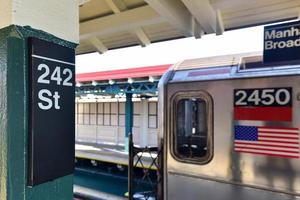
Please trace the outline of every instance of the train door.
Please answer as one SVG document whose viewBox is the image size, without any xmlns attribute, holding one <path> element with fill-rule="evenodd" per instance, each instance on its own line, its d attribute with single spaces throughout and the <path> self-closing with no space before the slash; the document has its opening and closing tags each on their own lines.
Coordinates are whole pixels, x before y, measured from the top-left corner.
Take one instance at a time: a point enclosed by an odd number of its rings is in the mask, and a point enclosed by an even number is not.
<svg viewBox="0 0 300 200">
<path fill-rule="evenodd" d="M 187 166 L 204 166 L 212 160 L 213 156 L 213 100 L 211 95 L 207 91 L 203 90 L 195 91 L 191 90 L 189 91 L 181 91 L 175 92 L 170 99 L 169 122 L 171 122 L 169 127 L 170 133 L 168 140 L 168 163 L 167 166 L 169 166 L 167 174 L 168 174 L 168 190 L 167 199 L 180 199 L 184 196 L 182 195 L 175 194 L 174 191 L 181 191 L 184 193 L 189 191 L 189 189 L 185 189 L 181 187 L 188 187 L 183 180 L 186 176 L 181 173 L 182 171 L 175 169 L 178 163 L 182 163 Z M 188 199 L 192 199 L 191 194 L 183 194 Z M 176 181 L 178 188 L 176 189 L 172 187 Z M 169 158 L 172 157 L 172 162 Z"/>
</svg>

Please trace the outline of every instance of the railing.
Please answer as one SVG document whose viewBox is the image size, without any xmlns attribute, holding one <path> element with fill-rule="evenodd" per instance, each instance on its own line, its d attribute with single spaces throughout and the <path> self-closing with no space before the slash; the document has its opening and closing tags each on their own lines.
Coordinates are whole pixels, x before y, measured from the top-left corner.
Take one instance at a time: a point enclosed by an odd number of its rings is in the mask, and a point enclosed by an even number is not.
<svg viewBox="0 0 300 200">
<path fill-rule="evenodd" d="M 161 169 L 158 162 L 161 155 L 161 151 L 156 147 L 149 147 L 141 148 L 135 147 L 133 142 L 132 133 L 129 136 L 129 154 L 128 177 L 128 194 L 129 200 L 138 200 L 136 199 L 144 200 L 148 200 L 161 199 L 158 194 L 159 186 L 161 186 L 162 180 Z M 143 173 L 142 177 L 136 175 L 134 170 L 139 164 L 143 169 Z M 150 176 L 150 172 L 155 168 L 157 172 L 157 177 L 154 181 Z M 143 184 L 139 184 L 142 182 L 147 182 L 150 188 L 143 188 Z M 146 154 L 147 159 L 144 158 Z"/>
</svg>

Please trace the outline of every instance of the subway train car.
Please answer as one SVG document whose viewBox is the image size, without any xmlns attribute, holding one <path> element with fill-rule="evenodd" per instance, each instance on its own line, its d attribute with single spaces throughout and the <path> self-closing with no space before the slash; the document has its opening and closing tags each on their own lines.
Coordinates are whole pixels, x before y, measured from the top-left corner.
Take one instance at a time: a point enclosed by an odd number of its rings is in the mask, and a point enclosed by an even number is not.
<svg viewBox="0 0 300 200">
<path fill-rule="evenodd" d="M 300 63 L 264 64 L 259 53 L 244 54 L 188 60 L 175 65 L 161 78 L 159 85 L 159 112 L 160 116 L 159 139 L 163 154 L 160 160 L 160 166 L 162 170 L 162 180 L 159 199 L 170 200 L 263 200 L 283 200 L 300 199 L 300 171 L 299 148 L 300 106 Z"/>
</svg>

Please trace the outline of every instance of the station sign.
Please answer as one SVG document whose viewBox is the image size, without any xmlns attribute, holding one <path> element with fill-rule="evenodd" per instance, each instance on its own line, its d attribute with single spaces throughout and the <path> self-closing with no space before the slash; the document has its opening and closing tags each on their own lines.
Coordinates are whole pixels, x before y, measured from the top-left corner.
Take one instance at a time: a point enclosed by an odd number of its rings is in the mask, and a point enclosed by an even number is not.
<svg viewBox="0 0 300 200">
<path fill-rule="evenodd" d="M 35 38 L 29 38 L 29 125 L 28 154 L 28 185 L 33 186 L 73 173 L 74 169 L 75 145 L 75 80 L 74 76 L 75 70 L 75 53 L 74 49 L 69 48 L 56 44 Z"/>
<path fill-rule="evenodd" d="M 269 63 L 284 62 L 291 61 L 300 60 L 300 21 L 295 21 L 286 23 L 267 26 L 264 29 L 264 50 L 263 54 L 264 58 L 264 63 Z"/>
</svg>

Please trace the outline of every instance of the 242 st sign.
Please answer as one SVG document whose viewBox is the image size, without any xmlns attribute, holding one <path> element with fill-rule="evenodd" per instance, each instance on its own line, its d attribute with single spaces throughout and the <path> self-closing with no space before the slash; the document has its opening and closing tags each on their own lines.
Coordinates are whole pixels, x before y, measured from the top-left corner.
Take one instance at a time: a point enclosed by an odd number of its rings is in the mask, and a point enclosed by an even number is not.
<svg viewBox="0 0 300 200">
<path fill-rule="evenodd" d="M 51 71 L 49 66 L 43 63 L 42 63 L 38 65 L 37 70 L 42 72 L 42 73 L 38 78 L 37 82 L 41 84 L 46 84 L 50 85 L 53 81 L 56 85 L 60 85 L 68 87 L 72 87 L 73 85 L 71 81 L 73 76 L 73 72 L 70 68 L 66 68 L 62 69 L 62 67 L 58 66 L 56 66 L 52 72 L 52 69 Z M 41 109 L 46 110 L 53 109 L 53 108 L 58 110 L 61 108 L 60 105 L 59 101 L 61 97 L 58 91 L 54 91 L 54 95 L 49 89 L 41 89 L 38 93 L 38 97 L 40 101 L 38 103 L 38 107 Z"/>
<path fill-rule="evenodd" d="M 29 54 L 30 58 L 29 71 L 30 75 L 29 86 L 29 148 L 28 185 L 36 185 L 73 173 L 74 166 L 75 140 L 74 136 L 75 128 L 75 81 L 74 77 L 75 67 L 75 51 L 69 48 L 42 40 L 34 38 L 30 38 L 29 43 L 30 50 Z"/>
</svg>

